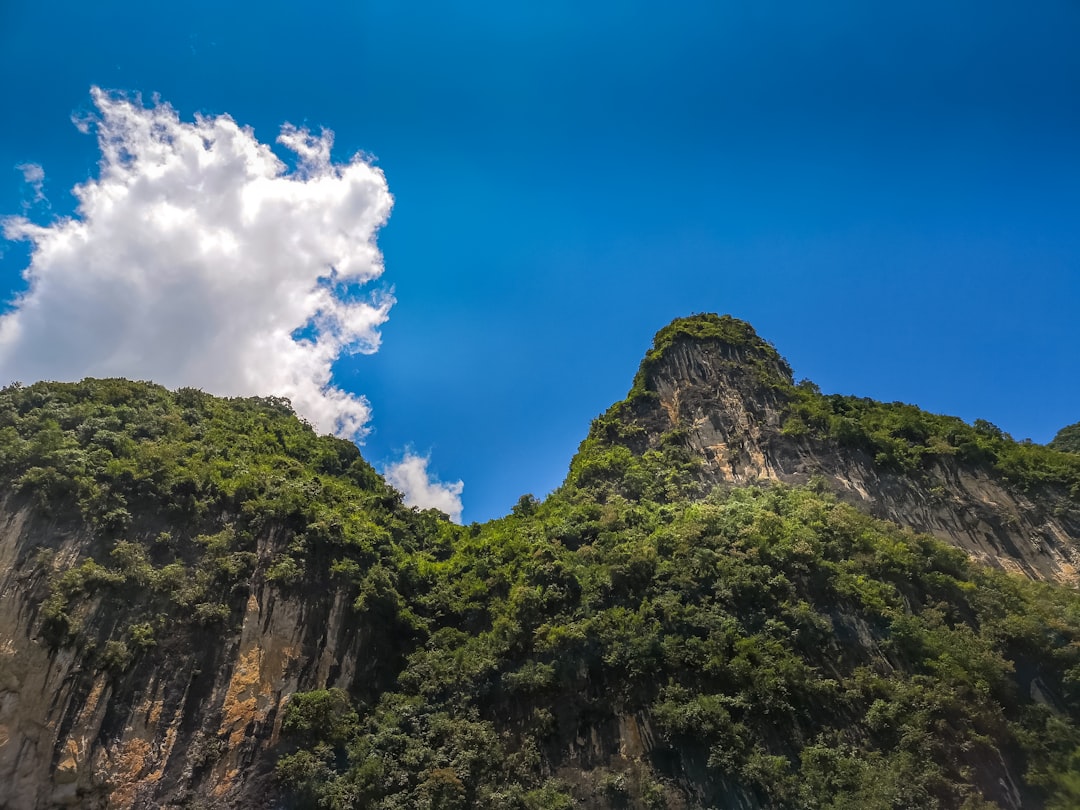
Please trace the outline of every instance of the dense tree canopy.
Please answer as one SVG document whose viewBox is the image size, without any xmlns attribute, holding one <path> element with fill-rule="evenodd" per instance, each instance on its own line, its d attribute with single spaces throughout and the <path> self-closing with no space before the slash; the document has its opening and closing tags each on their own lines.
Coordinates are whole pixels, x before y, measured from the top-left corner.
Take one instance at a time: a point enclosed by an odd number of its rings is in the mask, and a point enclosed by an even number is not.
<svg viewBox="0 0 1080 810">
<path fill-rule="evenodd" d="M 1080 805 L 1080 599 L 1075 591 L 976 567 L 958 549 L 868 517 L 815 487 L 701 488 L 692 458 L 675 438 L 639 455 L 609 437 L 621 428 L 598 420 L 571 467 L 568 483 L 542 501 L 524 495 L 509 516 L 483 525 L 455 527 L 436 513 L 407 510 L 350 443 L 316 435 L 279 399 L 224 399 L 114 379 L 7 388 L 0 393 L 0 471 L 6 488 L 62 521 L 88 526 L 95 540 L 82 558 L 51 570 L 45 613 L 53 645 L 75 645 L 99 667 L 120 673 L 167 641 L 165 629 L 181 621 L 211 632 L 234 628 L 255 572 L 296 593 L 347 588 L 355 621 L 381 630 L 382 669 L 362 688 L 296 693 L 287 704 L 276 770 L 280 788 L 294 806 L 341 808 L 517 808 L 725 806 L 737 799 L 762 806 L 800 808 L 983 808 L 1000 806 L 1002 761 L 1023 778 L 1016 791 L 1027 804 L 1062 810 Z M 915 470 L 926 453 L 959 453 L 984 458 L 1018 481 L 1076 480 L 1074 456 L 1015 443 L 986 423 L 970 426 L 908 407 L 823 396 L 804 385 L 793 404 L 788 430 L 832 435 L 875 448 L 880 462 Z M 126 618 L 102 637 L 87 637 L 79 620 L 91 596 L 123 603 Z M 272 560 L 255 555 L 256 539 L 272 527 L 286 536 Z M 620 754 L 621 731 L 628 723 L 646 731 L 649 743 Z"/>
</svg>

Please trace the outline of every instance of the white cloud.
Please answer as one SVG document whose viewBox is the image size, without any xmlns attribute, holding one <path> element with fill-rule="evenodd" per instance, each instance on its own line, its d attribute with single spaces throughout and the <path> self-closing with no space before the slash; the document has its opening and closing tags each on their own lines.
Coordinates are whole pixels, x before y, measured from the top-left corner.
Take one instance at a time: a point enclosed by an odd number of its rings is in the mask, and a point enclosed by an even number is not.
<svg viewBox="0 0 1080 810">
<path fill-rule="evenodd" d="M 447 514 L 453 522 L 460 523 L 463 509 L 461 497 L 464 486 L 462 481 L 447 483 L 434 480 L 430 477 L 428 470 L 429 457 L 419 456 L 410 451 L 406 451 L 401 461 L 388 465 L 384 471 L 384 475 L 388 483 L 403 494 L 406 504 L 424 509 L 434 508 Z"/>
<path fill-rule="evenodd" d="M 342 165 L 331 162 L 332 134 L 284 126 L 278 142 L 298 156 L 292 172 L 252 132 L 223 114 L 183 122 L 167 103 L 144 107 L 142 102 L 92 88 L 97 113 L 87 127 L 96 133 L 102 153 L 99 176 L 75 188 L 77 214 L 42 227 L 21 216 L 3 220 L 4 236 L 32 242 L 31 263 L 23 273 L 29 287 L 0 320 L 0 381 L 116 376 L 154 380 L 171 387 L 194 386 L 221 395 L 273 394 L 289 397 L 297 410 L 320 430 L 360 439 L 371 416 L 367 399 L 332 385 L 332 365 L 342 354 L 376 352 L 394 298 L 389 291 L 357 292 L 384 272 L 374 235 L 390 214 L 392 200 L 383 173 L 359 156 Z M 45 176 L 38 165 L 24 164 L 24 177 L 39 190 Z"/>
<path fill-rule="evenodd" d="M 16 164 L 16 169 L 22 173 L 24 183 L 28 185 L 32 194 L 31 198 L 24 201 L 22 206 L 25 213 L 35 205 L 47 201 L 43 191 L 44 179 L 44 171 L 40 165 L 33 163 Z"/>
</svg>

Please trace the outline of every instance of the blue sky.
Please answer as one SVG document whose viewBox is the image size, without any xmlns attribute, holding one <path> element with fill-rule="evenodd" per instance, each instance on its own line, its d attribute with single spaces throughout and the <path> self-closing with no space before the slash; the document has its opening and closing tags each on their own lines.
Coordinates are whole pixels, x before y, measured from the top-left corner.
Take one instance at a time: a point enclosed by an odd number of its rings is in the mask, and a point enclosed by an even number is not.
<svg viewBox="0 0 1080 810">
<path fill-rule="evenodd" d="M 382 468 L 411 446 L 443 481 L 463 480 L 466 522 L 503 514 L 525 491 L 542 495 L 559 483 L 590 419 L 624 394 L 653 333 L 672 318 L 698 311 L 728 312 L 751 322 L 805 376 L 832 391 L 914 402 L 933 411 L 991 420 L 1017 437 L 1044 441 L 1080 416 L 1080 15 L 1076 2 L 834 3 L 503 3 L 365 2 L 301 6 L 276 2 L 155 4 L 103 1 L 0 4 L 0 72 L 7 77 L 5 125 L 0 133 L 0 212 L 44 224 L 75 209 L 70 189 L 97 174 L 98 144 L 70 121 L 93 110 L 90 87 L 161 96 L 182 118 L 227 114 L 270 144 L 284 122 L 335 132 L 334 158 L 343 162 L 362 149 L 385 174 L 395 208 L 378 238 L 386 269 L 374 286 L 392 287 L 395 298 L 378 353 L 340 359 L 333 368 L 338 386 L 367 396 L 372 413 L 364 454 Z M 8 242 L 0 259 L 0 283 L 12 300 L 29 259 L 27 244 Z M 36 201 L 18 165 L 41 165 L 46 201 Z"/>
</svg>

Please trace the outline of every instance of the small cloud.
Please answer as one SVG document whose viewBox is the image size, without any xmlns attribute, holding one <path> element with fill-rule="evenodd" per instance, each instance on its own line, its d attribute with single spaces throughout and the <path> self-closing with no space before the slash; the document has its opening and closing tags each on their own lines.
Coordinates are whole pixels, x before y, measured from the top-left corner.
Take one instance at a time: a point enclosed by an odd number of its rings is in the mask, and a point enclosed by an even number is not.
<svg viewBox="0 0 1080 810">
<path fill-rule="evenodd" d="M 33 196 L 22 204 L 24 212 L 29 210 L 32 206 L 43 202 L 48 203 L 43 191 L 44 175 L 43 167 L 34 163 L 17 164 L 15 168 L 22 173 L 24 183 L 29 186 Z"/>
<path fill-rule="evenodd" d="M 72 115 L 71 120 L 73 124 L 80 133 L 85 134 L 90 134 L 95 121 L 94 115 L 87 113 L 80 112 Z"/>
<path fill-rule="evenodd" d="M 406 504 L 423 509 L 434 508 L 448 515 L 453 522 L 460 524 L 463 510 L 461 496 L 464 486 L 461 480 L 451 483 L 441 482 L 431 478 L 428 471 L 429 457 L 417 455 L 411 451 L 406 451 L 401 461 L 388 465 L 384 471 L 384 476 L 389 484 L 402 493 Z"/>
<path fill-rule="evenodd" d="M 43 169 L 40 165 L 33 163 L 25 163 L 16 165 L 16 169 L 22 172 L 24 181 L 25 182 L 32 185 L 39 194 L 44 178 L 44 173 Z"/>
<path fill-rule="evenodd" d="M 24 272 L 28 287 L 0 319 L 0 379 L 76 380 L 86 376 L 116 376 L 154 380 L 169 387 L 193 386 L 223 396 L 275 395 L 289 397 L 298 413 L 322 431 L 361 440 L 371 416 L 367 399 L 333 385 L 332 366 L 342 355 L 376 352 L 395 297 L 388 288 L 360 291 L 383 274 L 383 262 L 374 237 L 389 215 L 393 203 L 383 173 L 361 155 L 337 164 L 330 159 L 334 133 L 324 129 L 319 135 L 285 124 L 279 142 L 299 156 L 293 172 L 254 133 L 225 114 L 182 121 L 172 106 L 157 99 L 148 108 L 137 98 L 92 88 L 93 114 L 74 119 L 79 130 L 96 133 L 101 156 L 98 175 L 73 189 L 79 204 L 75 215 L 40 226 L 23 217 L 0 219 L 5 238 L 31 242 L 31 262 Z M 28 163 L 18 167 L 38 195 L 44 174 L 39 165 Z"/>
</svg>

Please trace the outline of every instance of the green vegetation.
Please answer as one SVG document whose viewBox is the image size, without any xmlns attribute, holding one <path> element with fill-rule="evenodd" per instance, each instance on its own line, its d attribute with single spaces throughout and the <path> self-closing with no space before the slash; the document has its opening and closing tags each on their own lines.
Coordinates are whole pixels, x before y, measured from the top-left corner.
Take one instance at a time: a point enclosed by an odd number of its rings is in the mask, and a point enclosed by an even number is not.
<svg viewBox="0 0 1080 810">
<path fill-rule="evenodd" d="M 158 386 L 115 379 L 9 387 L 0 392 L 0 473 L 8 489 L 59 524 L 87 530 L 92 537 L 79 559 L 61 569 L 47 547 L 38 554 L 38 566 L 47 573 L 43 613 L 46 632 L 54 644 L 76 644 L 89 653 L 98 650 L 101 667 L 121 672 L 141 654 L 163 643 L 180 646 L 191 642 L 179 629 L 222 633 L 239 620 L 257 570 L 260 539 L 275 531 L 283 538 L 265 576 L 285 587 L 302 588 L 336 570 L 363 597 L 362 584 L 378 572 L 387 573 L 383 587 L 392 592 L 413 543 L 430 531 L 438 533 L 437 521 L 406 509 L 350 442 L 315 435 L 311 428 L 296 418 L 285 400 L 271 398 L 219 399 L 190 388 L 171 393 Z M 87 624 L 99 603 L 126 616 L 124 625 Z"/>
<path fill-rule="evenodd" d="M 1057 487 L 1073 501 L 1080 504 L 1080 456 L 1063 452 L 1059 443 L 1046 446 L 1016 441 L 993 424 L 981 419 L 970 425 L 955 417 L 936 415 L 904 403 L 882 403 L 870 399 L 838 395 L 824 395 L 811 383 L 804 381 L 792 389 L 792 397 L 783 431 L 787 436 L 808 436 L 863 450 L 880 466 L 910 474 L 918 474 L 934 460 L 949 457 L 970 465 L 985 467 L 1024 489 L 1048 486 Z"/>
<path fill-rule="evenodd" d="M 632 400 L 642 396 L 648 396 L 648 382 L 651 373 L 664 355 L 679 341 L 712 341 L 738 353 L 737 362 L 754 368 L 763 383 L 780 386 L 790 383 L 791 369 L 773 345 L 758 336 L 750 324 L 727 315 L 720 316 L 712 313 L 702 313 L 675 320 L 663 328 L 655 335 L 652 348 L 647 352 L 634 379 L 628 399 Z"/>
<path fill-rule="evenodd" d="M 640 403 L 654 396 L 648 382 L 664 356 L 681 341 L 695 341 L 723 349 L 727 359 L 713 359 L 714 364 L 728 366 L 734 380 L 752 374 L 752 387 L 778 397 L 785 406 L 783 435 L 830 442 L 863 451 L 877 466 L 910 475 L 919 475 L 939 459 L 954 458 L 961 463 L 986 468 L 1025 490 L 1050 487 L 1057 490 L 1055 494 L 1080 507 L 1080 423 L 1062 429 L 1049 446 L 1017 441 L 988 421 L 979 419 L 972 426 L 957 417 L 937 415 L 901 402 L 887 403 L 846 395 L 825 395 L 809 380 L 793 385 L 790 368 L 772 345 L 760 338 L 749 324 L 728 316 L 701 314 L 675 320 L 656 334 L 653 347 L 643 359 L 626 402 L 618 403 L 594 423 L 588 440 L 608 448 L 584 447 L 575 463 L 590 463 L 619 444 L 640 456 L 646 451 Z M 678 428 L 663 437 L 665 444 L 679 444 Z"/>
<path fill-rule="evenodd" d="M 653 428 L 648 409 L 656 405 L 653 377 L 663 358 L 682 342 L 698 342 L 718 355 L 709 360 L 716 367 L 726 366 L 736 384 L 776 399 L 784 409 L 783 435 L 828 442 L 865 452 L 876 465 L 903 474 L 920 475 L 937 461 L 952 457 L 962 464 L 984 467 L 1025 490 L 1052 487 L 1054 496 L 1080 507 L 1080 424 L 1064 428 L 1048 446 L 1016 441 L 988 421 L 978 420 L 971 426 L 957 418 L 932 414 L 905 403 L 884 403 L 852 396 L 825 395 L 809 380 L 793 385 L 790 368 L 772 345 L 760 338 L 749 324 L 728 316 L 701 314 L 676 320 L 659 331 L 641 364 L 628 397 L 597 420 L 575 463 L 583 468 L 600 463 L 618 463 L 615 447 L 620 446 L 640 457 L 650 451 L 647 438 Z M 662 438 L 665 445 L 679 444 L 678 426 Z M 660 466 L 671 471 L 666 458 Z"/>
<path fill-rule="evenodd" d="M 1080 595 L 979 568 L 955 548 L 868 517 L 815 488 L 703 489 L 679 428 L 645 443 L 624 402 L 596 421 L 572 464 L 566 485 L 542 502 L 524 495 L 508 517 L 482 525 L 455 527 L 433 513 L 406 509 L 349 443 L 316 435 L 279 399 L 224 399 L 119 380 L 88 380 L 75 385 L 43 384 L 0 391 L 0 474 L 12 494 L 91 539 L 76 560 L 42 549 L 43 612 L 53 645 L 76 645 L 113 678 L 159 659 L 174 645 L 234 633 L 255 580 L 315 600 L 342 588 L 379 658 L 354 690 L 326 689 L 294 694 L 283 710 L 276 776 L 289 806 L 331 808 L 476 808 L 703 807 L 743 804 L 803 810 L 1003 807 L 1006 766 L 1024 807 L 1073 808 L 1080 792 Z M 904 406 L 822 395 L 804 384 L 790 387 L 788 433 L 858 445 L 882 464 L 917 474 L 935 454 L 988 464 L 1024 486 L 1077 484 L 1080 458 L 1012 440 L 986 423 L 971 426 Z M 738 321 L 705 316 L 674 324 L 657 337 L 657 353 L 684 335 L 751 342 L 759 355 L 783 363 Z"/>
<path fill-rule="evenodd" d="M 1062 428 L 1048 446 L 1059 451 L 1080 454 L 1080 423 L 1076 423 Z"/>
<path fill-rule="evenodd" d="M 345 740 L 309 742 L 281 762 L 281 776 L 317 806 L 334 806 L 335 796 L 361 797 L 356 807 L 524 807 L 544 762 L 555 762 L 592 730 L 610 735 L 621 717 L 649 717 L 661 740 L 651 759 L 653 805 L 662 808 L 680 773 L 698 774 L 701 787 L 718 802 L 725 784 L 734 784 L 770 807 L 991 808 L 998 757 L 1026 763 L 1029 795 L 1050 797 L 1050 806 L 1068 807 L 1080 736 L 1080 602 L 1076 593 L 973 568 L 957 550 L 874 520 L 811 489 L 770 488 L 717 492 L 700 502 L 669 505 L 624 500 L 607 492 L 602 506 L 564 490 L 526 515 L 463 531 L 444 560 L 422 555 L 416 567 L 429 586 L 413 609 L 428 620 L 426 641 L 410 653 L 395 690 L 384 694 Z M 616 797 L 629 774 L 600 769 L 596 789 Z M 1033 672 L 1058 703 L 1046 705 L 1030 698 Z M 437 777 L 442 805 L 428 798 Z"/>
</svg>

